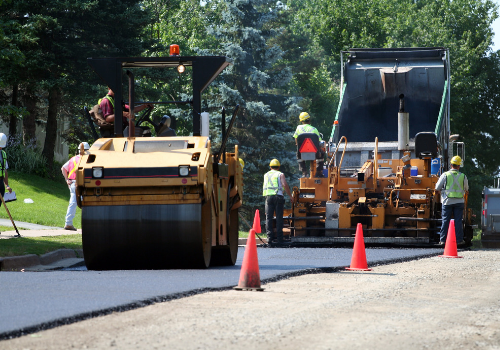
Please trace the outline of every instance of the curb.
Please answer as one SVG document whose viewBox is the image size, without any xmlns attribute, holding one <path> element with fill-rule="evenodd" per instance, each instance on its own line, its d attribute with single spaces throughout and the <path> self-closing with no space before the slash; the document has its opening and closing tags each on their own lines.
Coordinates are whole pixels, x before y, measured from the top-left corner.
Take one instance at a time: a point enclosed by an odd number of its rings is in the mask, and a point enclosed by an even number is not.
<svg viewBox="0 0 500 350">
<path fill-rule="evenodd" d="M 26 255 L 22 256 L 8 257 L 0 258 L 0 271 L 18 271 L 22 269 L 34 266 L 41 265 L 49 265 L 64 259 L 68 259 L 83 258 L 83 249 L 58 249 L 58 250 L 44 254 L 40 256 L 33 254 Z"/>
</svg>

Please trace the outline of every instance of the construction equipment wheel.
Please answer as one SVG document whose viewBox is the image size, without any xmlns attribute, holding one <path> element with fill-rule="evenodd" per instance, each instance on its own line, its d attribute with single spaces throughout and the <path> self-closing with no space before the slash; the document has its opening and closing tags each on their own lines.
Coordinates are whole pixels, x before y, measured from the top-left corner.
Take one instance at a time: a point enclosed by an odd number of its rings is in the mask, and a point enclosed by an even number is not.
<svg viewBox="0 0 500 350">
<path fill-rule="evenodd" d="M 83 206 L 82 211 L 82 240 L 85 263 L 89 270 L 144 269 L 194 268 L 207 268 L 211 259 L 211 208 L 209 203 L 200 204 L 95 206 Z"/>
<path fill-rule="evenodd" d="M 228 226 L 228 246 L 220 246 L 212 247 L 212 259 L 209 266 L 231 266 L 235 265 L 237 257 L 238 249 L 238 241 L 239 233 L 238 228 L 239 226 L 238 209 L 230 210 Z"/>
</svg>

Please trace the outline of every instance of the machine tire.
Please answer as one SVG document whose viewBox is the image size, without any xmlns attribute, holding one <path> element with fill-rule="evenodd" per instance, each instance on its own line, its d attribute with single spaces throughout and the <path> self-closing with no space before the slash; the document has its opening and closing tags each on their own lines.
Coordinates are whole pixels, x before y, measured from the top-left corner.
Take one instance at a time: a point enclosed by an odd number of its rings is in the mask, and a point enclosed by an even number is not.
<svg viewBox="0 0 500 350">
<path fill-rule="evenodd" d="M 238 208 L 230 211 L 229 217 L 228 228 L 228 245 L 224 246 L 212 247 L 212 259 L 209 266 L 231 266 L 235 265 L 237 257 L 238 249 L 238 239 L 239 233 L 238 229 L 239 225 Z"/>
<path fill-rule="evenodd" d="M 471 246 L 472 244 L 473 234 L 473 230 L 472 226 L 466 224 L 464 227 L 463 231 L 464 233 L 464 240 L 467 246 Z"/>
</svg>

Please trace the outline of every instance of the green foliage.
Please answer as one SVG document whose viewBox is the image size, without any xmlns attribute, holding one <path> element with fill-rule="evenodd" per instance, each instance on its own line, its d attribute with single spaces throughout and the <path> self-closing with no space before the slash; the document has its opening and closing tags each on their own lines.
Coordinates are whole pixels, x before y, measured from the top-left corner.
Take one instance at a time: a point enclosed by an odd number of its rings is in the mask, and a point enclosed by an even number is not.
<svg viewBox="0 0 500 350">
<path fill-rule="evenodd" d="M 15 221 L 26 222 L 55 227 L 63 227 L 65 222 L 65 217 L 70 195 L 68 187 L 64 182 L 62 174 L 58 181 L 51 180 L 33 175 L 26 174 L 13 171 L 9 171 L 9 186 L 16 192 L 17 200 L 8 203 L 8 207 L 12 216 Z M 75 227 L 81 228 L 81 211 L 77 209 L 76 215 L 73 223 Z M 0 218 L 10 219 L 7 213 L 4 209 L 0 209 Z M 34 203 L 23 203 L 26 198 L 32 199 Z"/>
<path fill-rule="evenodd" d="M 222 105 L 231 107 L 240 104 L 240 110 L 229 140 L 229 149 L 235 144 L 239 145 L 240 156 L 245 160 L 245 186 L 244 211 L 253 212 L 254 207 L 262 207 L 262 184 L 263 174 L 268 171 L 269 161 L 274 158 L 280 159 L 283 171 L 288 171 L 295 166 L 292 135 L 294 126 L 289 123 L 290 117 L 299 113 L 300 109 L 295 98 L 283 92 L 292 79 L 292 72 L 290 68 L 282 65 L 280 61 L 284 54 L 276 40 L 281 32 L 279 20 L 283 10 L 282 4 L 278 2 L 261 0 L 259 1 L 235 2 L 230 1 L 208 2 L 205 7 L 210 7 L 216 13 L 212 16 L 220 20 L 213 25 L 207 25 L 206 29 L 212 38 L 197 50 L 200 55 L 209 54 L 223 55 L 233 59 L 233 65 L 223 73 L 210 92 L 211 96 L 207 101 L 206 108 L 215 112 L 212 130 L 219 130 L 220 120 L 220 109 Z M 214 132 L 213 144 L 216 149 L 221 139 L 219 132 Z"/>
<path fill-rule="evenodd" d="M 22 173 L 35 175 L 44 177 L 48 176 L 46 159 L 42 156 L 40 150 L 37 148 L 35 140 L 25 144 L 23 144 L 21 135 L 17 135 L 15 136 L 11 136 L 8 141 L 6 150 L 9 167 L 9 172 L 12 170 Z"/>
<path fill-rule="evenodd" d="M 91 81 L 94 85 L 98 77 L 89 69 L 86 59 L 90 56 L 139 56 L 145 49 L 154 50 L 154 41 L 141 37 L 141 33 L 151 20 L 149 11 L 137 0 L 122 0 L 118 2 L 103 0 L 53 0 L 42 2 L 35 0 L 21 0 L 0 3 L 0 17 L 5 22 L 0 22 L 0 38 L 3 30 L 7 39 L 1 42 L 13 53 L 3 60 L 0 55 L 0 80 L 6 85 L 19 85 L 21 101 L 27 107 L 30 117 L 24 120 L 24 133 L 28 135 L 28 139 L 34 136 L 35 117 L 46 121 L 46 139 L 43 153 L 47 158 L 49 169 L 52 165 L 54 142 L 57 132 L 57 118 L 69 118 L 74 129 L 66 134 L 71 142 L 77 139 L 88 140 L 90 133 L 84 119 L 78 120 L 83 105 L 88 103 L 88 90 L 84 89 Z M 23 54 L 16 56 L 16 51 Z M 0 43 L 0 54 L 3 48 Z M 94 95 L 93 100 L 99 98 Z"/>
</svg>

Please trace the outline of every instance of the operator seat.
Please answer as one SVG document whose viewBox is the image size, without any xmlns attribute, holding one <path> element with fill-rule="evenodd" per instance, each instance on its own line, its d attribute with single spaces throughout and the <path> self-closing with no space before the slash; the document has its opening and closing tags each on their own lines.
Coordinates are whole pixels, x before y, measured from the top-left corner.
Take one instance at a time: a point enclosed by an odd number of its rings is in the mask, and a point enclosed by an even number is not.
<svg viewBox="0 0 500 350">
<path fill-rule="evenodd" d="M 114 124 L 106 122 L 102 115 L 100 110 L 99 105 L 95 105 L 90 111 L 85 105 L 84 109 L 84 113 L 87 118 L 90 127 L 93 132 L 94 137 L 98 137 L 96 129 L 96 125 L 99 132 L 101 138 L 113 137 L 114 133 Z"/>
<path fill-rule="evenodd" d="M 303 133 L 297 136 L 297 159 L 305 160 L 309 160 L 322 159 L 321 152 L 319 137 L 316 133 Z M 306 151 L 311 151 L 310 142 L 313 145 L 317 152 L 300 152 L 303 145 Z M 307 142 L 307 144 L 303 144 Z"/>
<path fill-rule="evenodd" d="M 135 137 L 151 137 L 152 135 L 151 130 L 149 127 L 143 126 L 135 126 L 134 131 L 135 129 Z M 129 129 L 128 124 L 123 131 L 123 135 L 124 137 L 128 137 L 129 133 Z"/>
<path fill-rule="evenodd" d="M 324 157 L 324 152 L 319 140 L 319 136 L 314 133 L 303 133 L 297 136 L 297 160 L 299 165 L 299 169 L 302 173 L 302 177 L 307 177 L 307 168 L 306 161 L 311 161 L 311 169 L 313 165 L 312 161 L 316 161 L 316 168 L 315 177 L 323 177 Z"/>
</svg>

